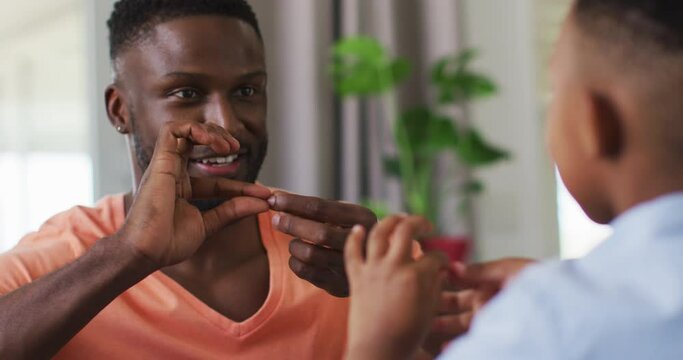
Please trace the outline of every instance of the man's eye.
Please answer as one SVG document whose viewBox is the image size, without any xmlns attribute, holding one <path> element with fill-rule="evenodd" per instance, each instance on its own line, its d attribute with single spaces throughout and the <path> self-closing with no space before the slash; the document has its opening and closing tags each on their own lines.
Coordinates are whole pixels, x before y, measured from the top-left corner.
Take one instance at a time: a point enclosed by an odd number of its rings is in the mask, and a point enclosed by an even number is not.
<svg viewBox="0 0 683 360">
<path fill-rule="evenodd" d="M 243 87 L 239 89 L 237 93 L 240 97 L 251 97 L 255 95 L 256 93 L 256 89 L 252 87 Z"/>
<path fill-rule="evenodd" d="M 191 89 L 183 89 L 173 92 L 171 95 L 181 99 L 195 99 L 199 97 L 200 95 L 198 91 Z"/>
</svg>

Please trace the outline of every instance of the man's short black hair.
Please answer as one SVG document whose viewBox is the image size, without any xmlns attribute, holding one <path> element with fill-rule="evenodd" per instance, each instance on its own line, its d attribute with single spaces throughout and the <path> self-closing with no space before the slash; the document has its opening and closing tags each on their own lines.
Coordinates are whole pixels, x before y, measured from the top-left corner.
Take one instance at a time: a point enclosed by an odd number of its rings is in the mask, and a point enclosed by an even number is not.
<svg viewBox="0 0 683 360">
<path fill-rule="evenodd" d="M 245 0 L 119 0 L 115 5 L 110 18 L 107 23 L 109 30 L 110 56 L 113 61 L 122 50 L 139 40 L 156 25 L 163 22 L 183 17 L 199 15 L 215 15 L 231 17 L 241 20 L 251 25 L 260 39 L 261 33 L 256 16 L 251 7 Z"/>
<path fill-rule="evenodd" d="M 683 52 L 683 0 L 577 0 L 575 4 L 575 13 L 580 24 L 592 29 L 600 35 L 609 36 L 611 31 L 607 28 L 611 27 L 613 31 L 630 37 L 632 41 L 645 41 L 667 52 Z"/>
</svg>

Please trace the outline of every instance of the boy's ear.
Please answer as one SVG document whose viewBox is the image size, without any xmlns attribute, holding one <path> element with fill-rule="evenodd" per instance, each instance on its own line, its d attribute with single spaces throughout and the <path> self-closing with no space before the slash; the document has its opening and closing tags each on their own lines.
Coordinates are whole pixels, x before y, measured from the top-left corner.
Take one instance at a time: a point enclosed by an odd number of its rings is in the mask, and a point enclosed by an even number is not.
<svg viewBox="0 0 683 360">
<path fill-rule="evenodd" d="M 119 133 L 123 134 L 127 134 L 131 131 L 130 117 L 128 112 L 128 108 L 125 103 L 125 100 L 121 91 L 117 86 L 112 84 L 108 86 L 105 92 L 105 104 L 108 118 L 110 122 Z"/>
<path fill-rule="evenodd" d="M 623 129 L 624 123 L 619 111 L 615 104 L 609 97 L 595 93 L 591 93 L 589 97 L 588 115 L 581 127 L 580 133 L 582 145 L 587 153 L 591 156 L 613 160 L 621 154 L 623 149 Z"/>
</svg>

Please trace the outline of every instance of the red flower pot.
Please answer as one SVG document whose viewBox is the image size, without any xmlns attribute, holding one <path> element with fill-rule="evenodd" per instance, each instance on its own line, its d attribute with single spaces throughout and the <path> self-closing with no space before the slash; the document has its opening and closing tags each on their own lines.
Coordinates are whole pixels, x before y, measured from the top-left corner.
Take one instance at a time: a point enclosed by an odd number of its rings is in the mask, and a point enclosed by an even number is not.
<svg viewBox="0 0 683 360">
<path fill-rule="evenodd" d="M 472 242 L 469 237 L 459 236 L 460 237 L 452 236 L 439 236 L 428 238 L 422 241 L 422 247 L 425 252 L 430 251 L 442 251 L 448 256 L 451 261 L 456 262 L 464 262 L 468 260 L 472 247 Z"/>
</svg>

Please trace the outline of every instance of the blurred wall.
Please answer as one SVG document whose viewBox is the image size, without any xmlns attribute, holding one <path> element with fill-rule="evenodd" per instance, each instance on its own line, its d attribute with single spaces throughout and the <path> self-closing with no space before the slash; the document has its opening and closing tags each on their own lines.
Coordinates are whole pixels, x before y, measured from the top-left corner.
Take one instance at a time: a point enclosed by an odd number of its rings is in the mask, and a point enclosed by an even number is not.
<svg viewBox="0 0 683 360">
<path fill-rule="evenodd" d="M 479 258 L 488 259 L 506 256 L 553 257 L 559 255 L 556 193 L 553 166 L 547 155 L 544 143 L 544 114 L 543 99 L 539 96 L 538 77 L 546 68 L 537 55 L 538 46 L 536 28 L 537 11 L 536 2 L 532 0 L 501 1 L 497 0 L 461 0 L 466 44 L 479 48 L 482 56 L 478 63 L 481 70 L 491 74 L 500 86 L 500 94 L 491 100 L 474 104 L 470 109 L 472 119 L 492 141 L 510 150 L 513 157 L 512 161 L 479 173 L 488 188 L 477 202 L 475 215 Z"/>
</svg>

